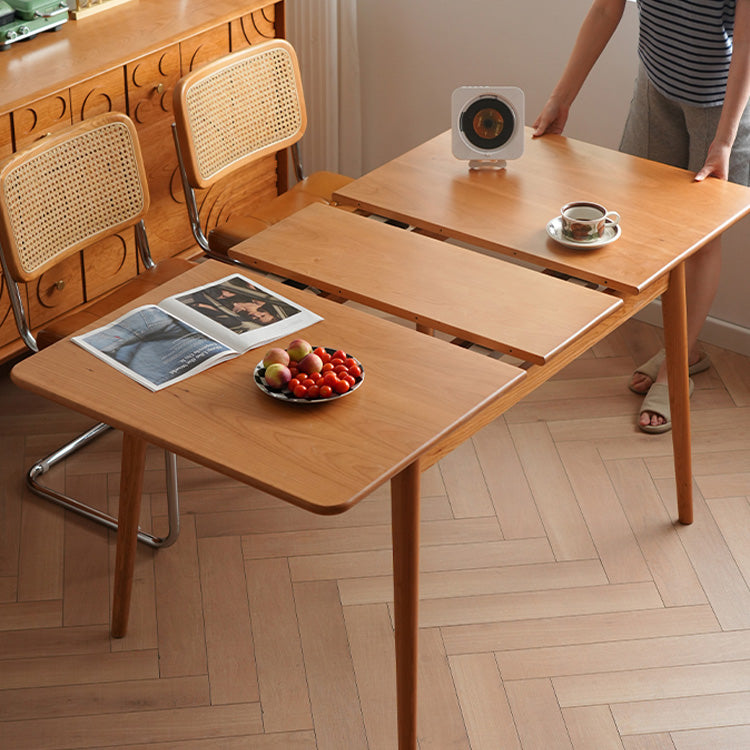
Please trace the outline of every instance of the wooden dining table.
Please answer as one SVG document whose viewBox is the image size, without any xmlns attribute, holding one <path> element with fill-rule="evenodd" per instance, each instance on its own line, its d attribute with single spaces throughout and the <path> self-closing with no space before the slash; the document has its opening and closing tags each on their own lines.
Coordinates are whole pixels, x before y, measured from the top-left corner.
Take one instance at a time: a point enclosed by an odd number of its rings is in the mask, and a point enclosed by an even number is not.
<svg viewBox="0 0 750 750">
<path fill-rule="evenodd" d="M 608 325 L 621 322 L 661 296 L 672 425 L 672 435 L 679 520 L 687 525 L 693 521 L 685 282 L 685 260 L 750 212 L 750 188 L 714 178 L 697 183 L 688 171 L 558 135 L 533 138 L 531 128 L 525 128 L 524 154 L 501 170 L 474 170 L 451 154 L 451 131 L 446 131 L 368 173 L 333 194 L 340 204 L 403 223 L 435 237 L 455 240 L 504 258 L 517 260 L 542 271 L 585 282 L 622 301 L 622 308 L 608 319 Z M 564 245 L 549 235 L 548 225 L 560 215 L 562 205 L 579 200 L 596 202 L 620 214 L 620 234 L 612 243 L 597 247 Z M 548 365 L 546 373 L 529 369 L 524 388 L 531 389 L 551 372 Z M 529 298 L 524 309 L 533 308 L 539 300 Z M 567 356 L 575 355 L 576 348 L 568 347 Z"/>
<path fill-rule="evenodd" d="M 112 635 L 121 637 L 127 630 L 146 444 L 152 443 L 317 514 L 343 513 L 387 481 L 391 488 L 398 750 L 416 750 L 417 643 L 420 474 L 657 297 L 662 295 L 673 412 L 679 519 L 691 523 L 689 419 L 683 262 L 690 254 L 750 210 L 750 190 L 715 180 L 695 186 L 687 173 L 559 137 L 527 141 L 525 155 L 501 172 L 473 172 L 451 156 L 449 134 L 443 134 L 351 183 L 336 198 L 367 213 L 395 219 L 419 230 L 410 231 L 330 206 L 312 206 L 236 246 L 231 255 L 250 268 L 298 280 L 323 293 L 315 294 L 263 277 L 262 284 L 319 314 L 324 320 L 296 333 L 317 345 L 342 348 L 362 361 L 365 376 L 360 388 L 335 402 L 295 405 L 269 398 L 255 383 L 252 372 L 265 351 L 255 349 L 162 390 L 151 392 L 66 339 L 20 362 L 11 371 L 15 383 L 124 432 L 112 620 Z M 546 235 L 546 224 L 566 201 L 578 198 L 597 200 L 622 214 L 622 237 L 595 252 L 564 248 Z M 209 260 L 128 305 L 149 303 L 225 276 L 228 266 Z M 512 357 L 507 361 L 453 343 L 457 338 Z"/>
<path fill-rule="evenodd" d="M 334 402 L 284 403 L 260 390 L 253 373 L 266 348 L 256 349 L 153 393 L 67 338 L 17 363 L 10 374 L 15 384 L 121 430 L 123 437 L 111 632 L 115 638 L 127 634 L 146 446 L 152 443 L 313 513 L 334 514 L 348 510 L 386 481 L 391 488 L 395 632 L 399 749 L 416 749 L 416 706 L 419 526 L 421 458 L 431 451 L 444 452 L 465 439 L 460 428 L 482 413 L 489 420 L 508 407 L 503 401 L 526 376 L 522 369 L 307 292 L 264 278 L 261 284 L 322 316 L 323 320 L 294 333 L 317 345 L 342 349 L 360 360 L 365 374 L 360 387 Z M 105 323 L 134 308 L 227 276 L 227 264 L 207 260 L 99 321 Z"/>
</svg>

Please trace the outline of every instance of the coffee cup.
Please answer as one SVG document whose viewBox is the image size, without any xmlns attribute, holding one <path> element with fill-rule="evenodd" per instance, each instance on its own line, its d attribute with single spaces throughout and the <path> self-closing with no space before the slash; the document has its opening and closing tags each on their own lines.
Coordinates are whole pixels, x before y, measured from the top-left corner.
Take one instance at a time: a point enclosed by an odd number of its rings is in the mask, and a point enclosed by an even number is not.
<svg viewBox="0 0 750 750">
<path fill-rule="evenodd" d="M 562 234 L 566 239 L 583 242 L 602 239 L 607 226 L 618 225 L 621 216 L 615 211 L 609 211 L 601 204 L 585 201 L 574 201 L 563 206 L 561 210 L 561 216 Z"/>
</svg>

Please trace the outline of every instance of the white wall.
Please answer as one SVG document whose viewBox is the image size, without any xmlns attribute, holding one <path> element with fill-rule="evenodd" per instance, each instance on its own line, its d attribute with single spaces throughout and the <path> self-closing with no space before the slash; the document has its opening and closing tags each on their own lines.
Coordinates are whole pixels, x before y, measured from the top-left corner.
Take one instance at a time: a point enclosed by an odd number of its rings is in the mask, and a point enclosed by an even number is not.
<svg viewBox="0 0 750 750">
<path fill-rule="evenodd" d="M 450 126 L 450 94 L 459 85 L 517 85 L 526 92 L 527 121 L 531 124 L 560 74 L 590 1 L 584 0 L 420 0 L 358 0 L 358 17 L 363 99 L 363 168 L 369 169 Z M 567 128 L 567 135 L 616 147 L 629 102 L 636 66 L 634 48 L 636 23 L 634 4 L 628 4 L 625 18 L 580 97 Z"/>
<path fill-rule="evenodd" d="M 450 127 L 450 94 L 459 85 L 517 85 L 525 91 L 527 125 L 532 123 L 563 68 L 582 19 L 591 3 L 587 0 L 379 0 L 357 0 L 361 70 L 363 139 L 362 165 L 365 172 Z M 637 19 L 635 3 L 629 2 L 618 31 L 596 66 L 574 106 L 566 131 L 568 136 L 616 149 L 629 103 L 637 65 L 636 45 Z M 750 220 L 745 220 L 726 233 L 724 271 L 720 291 L 702 337 L 750 355 L 750 308 L 745 290 L 750 264 L 746 239 Z"/>
</svg>

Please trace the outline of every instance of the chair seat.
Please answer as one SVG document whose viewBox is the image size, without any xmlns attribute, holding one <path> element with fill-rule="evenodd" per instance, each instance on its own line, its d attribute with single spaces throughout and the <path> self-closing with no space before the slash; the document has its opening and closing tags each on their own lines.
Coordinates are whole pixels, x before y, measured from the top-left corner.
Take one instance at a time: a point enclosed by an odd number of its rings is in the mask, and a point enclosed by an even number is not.
<svg viewBox="0 0 750 750">
<path fill-rule="evenodd" d="M 51 322 L 36 334 L 37 345 L 41 349 L 75 333 L 87 325 L 98 322 L 102 316 L 106 315 L 128 302 L 184 272 L 193 266 L 194 262 L 181 258 L 169 258 L 159 263 L 152 269 L 147 269 L 121 286 L 95 300 L 84 308 L 78 309 Z"/>
<path fill-rule="evenodd" d="M 226 222 L 208 232 L 208 242 L 210 250 L 214 253 L 226 257 L 229 249 L 243 240 L 248 238 L 269 227 L 272 223 L 250 216 L 231 216 Z"/>
<path fill-rule="evenodd" d="M 316 193 L 297 186 L 304 184 L 301 182 L 296 184 L 287 191 L 278 195 L 269 201 L 250 208 L 249 214 L 253 217 L 269 224 L 274 224 L 313 203 L 330 203 L 329 199 Z"/>
<path fill-rule="evenodd" d="M 312 174 L 294 185 L 292 189 L 300 191 L 323 198 L 326 202 L 331 203 L 333 202 L 332 194 L 352 182 L 354 179 L 337 173 L 326 171 L 320 171 Z"/>
</svg>

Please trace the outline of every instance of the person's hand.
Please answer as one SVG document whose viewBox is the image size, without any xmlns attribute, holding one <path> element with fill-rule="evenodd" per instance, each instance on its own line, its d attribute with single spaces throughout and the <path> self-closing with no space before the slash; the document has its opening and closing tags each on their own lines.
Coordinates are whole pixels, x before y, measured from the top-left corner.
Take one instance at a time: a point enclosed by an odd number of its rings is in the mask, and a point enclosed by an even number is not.
<svg viewBox="0 0 750 750">
<path fill-rule="evenodd" d="M 563 107 L 555 97 L 550 97 L 543 109 L 533 124 L 533 137 L 539 137 L 546 133 L 555 134 L 561 134 L 568 119 L 569 107 Z"/>
<path fill-rule="evenodd" d="M 697 172 L 694 178 L 695 181 L 701 181 L 710 176 L 725 180 L 728 180 L 729 160 L 732 146 L 714 141 L 709 148 L 703 167 Z"/>
</svg>

